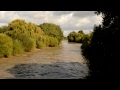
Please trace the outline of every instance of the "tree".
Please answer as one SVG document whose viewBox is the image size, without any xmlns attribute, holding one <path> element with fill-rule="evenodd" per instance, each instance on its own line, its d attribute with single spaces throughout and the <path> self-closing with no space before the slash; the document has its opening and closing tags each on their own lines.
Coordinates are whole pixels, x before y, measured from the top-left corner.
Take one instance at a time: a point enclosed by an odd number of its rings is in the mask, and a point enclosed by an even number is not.
<svg viewBox="0 0 120 90">
<path fill-rule="evenodd" d="M 63 38 L 63 32 L 60 27 L 60 26 L 57 25 L 52 23 L 42 23 L 44 24 L 40 24 L 39 26 L 43 31 L 45 34 L 51 37 L 57 38 L 59 42 L 59 43 L 63 40 L 64 36 Z"/>
<path fill-rule="evenodd" d="M 8 35 L 1 33 L 0 34 L 0 58 L 3 57 L 8 57 L 12 55 L 13 49 L 13 44 L 12 37 L 11 39 Z"/>
<path fill-rule="evenodd" d="M 71 42 L 76 42 L 76 38 L 78 35 L 79 34 L 74 31 L 73 31 L 69 33 L 68 37 L 68 41 Z"/>
<path fill-rule="evenodd" d="M 3 33 L 7 31 L 8 29 L 8 27 L 7 26 L 4 26 L 0 27 L 0 33 Z"/>
<path fill-rule="evenodd" d="M 37 25 L 33 23 L 28 23 L 24 21 L 26 20 L 16 19 L 14 20 L 8 24 L 8 31 L 6 32 L 5 33 L 12 37 L 12 38 L 17 39 L 18 36 L 24 34 L 32 38 L 36 39 L 37 36 L 43 36 L 44 34 L 44 33 L 41 29 L 41 28 L 37 26 Z"/>
<path fill-rule="evenodd" d="M 59 26 L 55 24 L 49 23 L 44 23 L 40 25 L 42 26 L 39 26 L 35 24 L 30 22 L 26 22 L 25 20 L 20 19 L 16 19 L 11 22 L 7 24 L 9 25 L 7 26 L 0 27 L 0 57 L 9 57 L 11 55 L 21 54 L 25 52 L 29 52 L 35 49 L 36 48 L 41 48 L 46 46 L 50 47 L 54 47 L 58 46 L 63 38 L 63 33 L 60 27 L 61 26 Z"/>
<path fill-rule="evenodd" d="M 90 44 L 83 48 L 82 47 L 83 54 L 89 62 L 89 67 L 91 71 L 91 76 L 89 77 L 93 79 L 106 78 L 110 78 L 108 79 L 115 78 L 119 78 L 119 72 L 118 74 L 119 68 L 119 62 L 118 64 L 120 57 L 119 58 L 120 44 L 120 14 L 119 12 L 107 11 L 97 11 L 95 12 L 97 15 L 102 14 L 103 19 L 102 24 L 103 25 L 95 26 L 94 27 L 94 31 L 91 40 Z"/>
<path fill-rule="evenodd" d="M 79 31 L 78 32 L 78 33 L 83 34 L 85 33 L 81 30 Z"/>
<path fill-rule="evenodd" d="M 82 43 L 82 40 L 85 34 L 84 34 L 82 30 L 81 30 L 77 32 L 73 31 L 69 33 L 67 37 L 69 42 L 73 42 Z"/>
</svg>

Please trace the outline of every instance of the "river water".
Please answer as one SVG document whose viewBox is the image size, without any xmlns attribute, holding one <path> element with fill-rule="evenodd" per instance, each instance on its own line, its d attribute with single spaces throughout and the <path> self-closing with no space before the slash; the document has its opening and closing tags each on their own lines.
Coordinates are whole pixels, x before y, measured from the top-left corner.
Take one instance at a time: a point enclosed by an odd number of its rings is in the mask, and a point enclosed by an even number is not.
<svg viewBox="0 0 120 90">
<path fill-rule="evenodd" d="M 80 49 L 81 44 L 75 43 L 70 43 L 66 40 L 64 40 L 59 47 L 49 47 L 41 49 L 36 49 L 35 51 L 31 52 L 21 55 L 16 56 L 12 56 L 9 58 L 1 58 L 0 61 L 0 79 L 84 79 L 88 74 L 88 68 L 86 62 L 86 60 L 82 57 L 81 52 L 81 47 Z"/>
</svg>

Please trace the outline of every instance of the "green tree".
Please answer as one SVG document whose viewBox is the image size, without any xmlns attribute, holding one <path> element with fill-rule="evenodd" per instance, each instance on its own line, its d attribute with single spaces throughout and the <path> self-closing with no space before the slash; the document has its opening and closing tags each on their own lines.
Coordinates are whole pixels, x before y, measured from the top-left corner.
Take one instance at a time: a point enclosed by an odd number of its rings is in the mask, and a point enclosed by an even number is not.
<svg viewBox="0 0 120 90">
<path fill-rule="evenodd" d="M 0 33 L 0 57 L 8 57 L 12 55 L 13 49 L 13 42 L 11 38 L 7 35 L 2 33 Z"/>
<path fill-rule="evenodd" d="M 79 30 L 81 31 L 77 31 L 79 32 L 77 33 L 84 34 L 83 30 Z"/>
<path fill-rule="evenodd" d="M 8 29 L 8 27 L 7 26 L 4 26 L 0 27 L 0 33 L 3 33 L 7 31 Z"/>
<path fill-rule="evenodd" d="M 85 35 L 82 30 L 77 32 L 74 31 L 70 32 L 67 37 L 69 42 L 73 42 L 82 43 L 83 37 Z"/>
<path fill-rule="evenodd" d="M 74 31 L 73 31 L 69 33 L 68 36 L 68 41 L 71 42 L 76 42 L 76 38 L 78 35 L 79 34 Z"/>
<path fill-rule="evenodd" d="M 21 41 L 17 39 L 15 40 L 13 40 L 13 55 L 22 54 L 24 51 L 24 49 Z"/>
<path fill-rule="evenodd" d="M 60 43 L 63 39 L 63 32 L 60 27 L 60 26 L 57 25 L 52 23 L 42 23 L 44 24 L 40 24 L 39 27 L 43 30 L 46 35 L 53 37 L 58 39 L 59 43 L 60 45 Z"/>
<path fill-rule="evenodd" d="M 36 46 L 37 48 L 36 43 L 38 46 L 38 41 L 37 43 L 38 39 L 39 39 L 40 42 L 44 39 L 42 39 L 44 36 L 44 32 L 41 30 L 42 29 L 35 24 L 30 22 L 30 23 L 25 22 L 25 20 L 17 19 L 15 20 L 14 20 L 8 24 L 8 31 L 5 32 L 5 34 L 9 35 L 9 36 L 13 38 L 11 39 L 17 39 L 21 42 L 22 42 L 23 47 L 25 52 L 27 52 L 33 50 Z M 38 38 L 41 38 L 41 39 L 40 39 Z M 19 48 L 21 48 L 20 46 Z"/>
<path fill-rule="evenodd" d="M 25 34 L 30 37 L 36 39 L 37 36 L 43 36 L 44 34 L 45 33 L 41 30 L 42 29 L 33 23 L 28 23 L 24 21 L 26 20 L 17 19 L 15 20 L 14 20 L 8 24 L 8 31 L 6 32 L 5 33 L 12 37 L 12 38 L 17 39 L 17 36 L 23 34 Z"/>
<path fill-rule="evenodd" d="M 20 54 L 24 52 L 29 52 L 35 49 L 36 48 L 40 48 L 48 46 L 49 47 L 54 47 L 58 46 L 63 39 L 63 32 L 60 27 L 61 26 L 55 25 L 57 24 L 48 23 L 44 23 L 40 25 L 39 26 L 35 24 L 30 22 L 26 22 L 25 20 L 20 19 L 16 19 L 14 20 L 7 24 L 9 25 L 7 26 L 0 27 L 0 32 L 1 38 L 0 36 L 1 41 L 0 48 L 1 49 L 0 52 L 0 57 L 7 57 L 13 54 L 13 55 Z M 8 46 L 10 46 L 9 50 L 8 47 Z M 7 42 L 8 40 L 8 44 Z M 8 48 L 8 52 L 7 50 Z"/>
<path fill-rule="evenodd" d="M 36 45 L 36 41 L 32 38 L 26 35 L 19 35 L 18 40 L 20 40 L 24 49 L 25 52 L 29 52 L 35 49 Z"/>
</svg>

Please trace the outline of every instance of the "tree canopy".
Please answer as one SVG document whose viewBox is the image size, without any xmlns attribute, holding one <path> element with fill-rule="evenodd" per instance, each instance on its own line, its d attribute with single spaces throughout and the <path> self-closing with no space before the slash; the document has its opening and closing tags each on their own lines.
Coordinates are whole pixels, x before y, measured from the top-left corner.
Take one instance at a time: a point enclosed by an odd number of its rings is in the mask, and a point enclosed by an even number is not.
<svg viewBox="0 0 120 90">
<path fill-rule="evenodd" d="M 97 79 L 102 78 L 109 78 L 111 79 L 112 77 L 117 78 L 119 77 L 118 70 L 119 67 L 118 62 L 120 58 L 119 56 L 120 46 L 120 18 L 120 14 L 119 12 L 107 11 L 97 11 L 95 12 L 97 15 L 102 14 L 102 16 L 103 20 L 101 25 L 95 26 L 94 25 L 94 29 L 93 34 L 91 39 L 90 44 L 87 44 L 86 47 L 82 48 L 82 52 L 84 56 L 88 59 L 90 67 L 91 73 L 91 78 Z M 85 43 L 81 44 L 84 46 Z"/>
<path fill-rule="evenodd" d="M 91 36 L 91 34 L 84 34 L 83 30 L 81 30 L 77 32 L 73 31 L 69 33 L 67 37 L 69 42 L 74 42 L 81 43 L 86 40 L 83 39 L 87 39 L 85 38 Z"/>
<path fill-rule="evenodd" d="M 44 47 L 54 47 L 58 46 L 63 38 L 63 33 L 60 27 L 61 26 L 55 25 L 57 24 L 48 23 L 44 23 L 39 26 L 34 23 L 30 22 L 26 22 L 25 20 L 20 19 L 16 19 L 8 23 L 8 25 L 0 27 L 0 36 L 1 34 L 0 41 L 1 39 L 0 48 L 1 48 L 0 53 L 0 57 L 6 57 L 4 56 L 9 57 L 7 56 L 14 54 L 12 55 L 21 54 L 25 52 L 29 52 L 35 49 L 35 48 L 39 48 L 37 49 Z M 11 44 L 11 46 L 9 50 L 7 50 L 11 52 L 7 54 L 6 54 L 7 52 L 5 51 L 7 49 L 2 49 L 6 47 L 2 44 L 4 43 L 6 45 Z M 8 41 L 2 38 L 4 37 L 8 38 L 9 43 L 6 42 Z M 7 45 L 6 48 L 8 48 Z M 5 54 L 4 52 L 5 52 L 6 52 Z"/>
<path fill-rule="evenodd" d="M 63 37 L 63 32 L 60 27 L 60 26 L 57 25 L 52 23 L 42 23 L 44 24 L 40 24 L 39 26 L 43 31 L 46 35 L 57 38 L 59 42 L 59 43 L 63 40 L 64 36 Z"/>
</svg>

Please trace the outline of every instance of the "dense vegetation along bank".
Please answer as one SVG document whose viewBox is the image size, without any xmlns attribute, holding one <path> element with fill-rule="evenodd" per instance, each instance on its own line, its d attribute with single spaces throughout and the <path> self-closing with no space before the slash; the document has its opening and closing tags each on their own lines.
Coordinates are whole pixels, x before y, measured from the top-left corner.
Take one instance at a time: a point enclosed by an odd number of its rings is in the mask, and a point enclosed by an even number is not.
<svg viewBox="0 0 120 90">
<path fill-rule="evenodd" d="M 63 33 L 60 27 L 60 26 L 57 25 L 52 23 L 45 23 L 38 25 L 35 24 L 30 22 L 27 22 L 24 20 L 17 19 L 7 24 L 9 25 L 0 27 L 0 58 L 4 57 L 8 57 L 12 55 L 23 54 L 25 52 L 29 52 L 35 49 L 35 48 L 39 48 L 37 49 L 44 47 L 55 47 L 59 45 L 63 38 Z"/>
<path fill-rule="evenodd" d="M 93 32 L 87 35 L 81 32 L 83 31 L 75 32 L 71 32 L 68 36 L 68 41 L 71 42 L 75 42 L 82 43 L 81 50 L 82 48 L 82 54 L 88 61 L 89 68 L 90 70 L 90 74 L 88 78 L 89 79 L 112 79 L 116 78 L 116 79 L 120 78 L 119 70 L 120 50 L 120 13 L 115 11 L 96 11 L 95 14 L 99 15 L 101 14 L 103 19 L 102 22 L 102 24 L 97 26 L 97 25 L 94 26 L 93 31 Z"/>
<path fill-rule="evenodd" d="M 82 43 L 82 53 L 86 58 L 89 62 L 89 67 L 91 71 L 90 76 L 89 78 L 92 79 L 116 79 L 120 78 L 119 69 L 120 51 L 120 13 L 115 11 L 98 11 L 94 12 L 98 15 L 101 14 L 103 19 L 102 24 L 97 26 L 94 26 L 94 30 L 92 36 L 90 40 L 90 43 L 87 43 L 88 40 L 84 41 L 86 43 Z"/>
<path fill-rule="evenodd" d="M 67 37 L 69 43 L 70 42 L 83 43 L 84 43 L 84 46 L 81 47 L 85 47 L 85 43 L 90 43 L 90 42 L 92 35 L 92 31 L 90 34 L 86 34 L 81 30 L 77 32 L 73 31 L 69 33 Z"/>
</svg>

